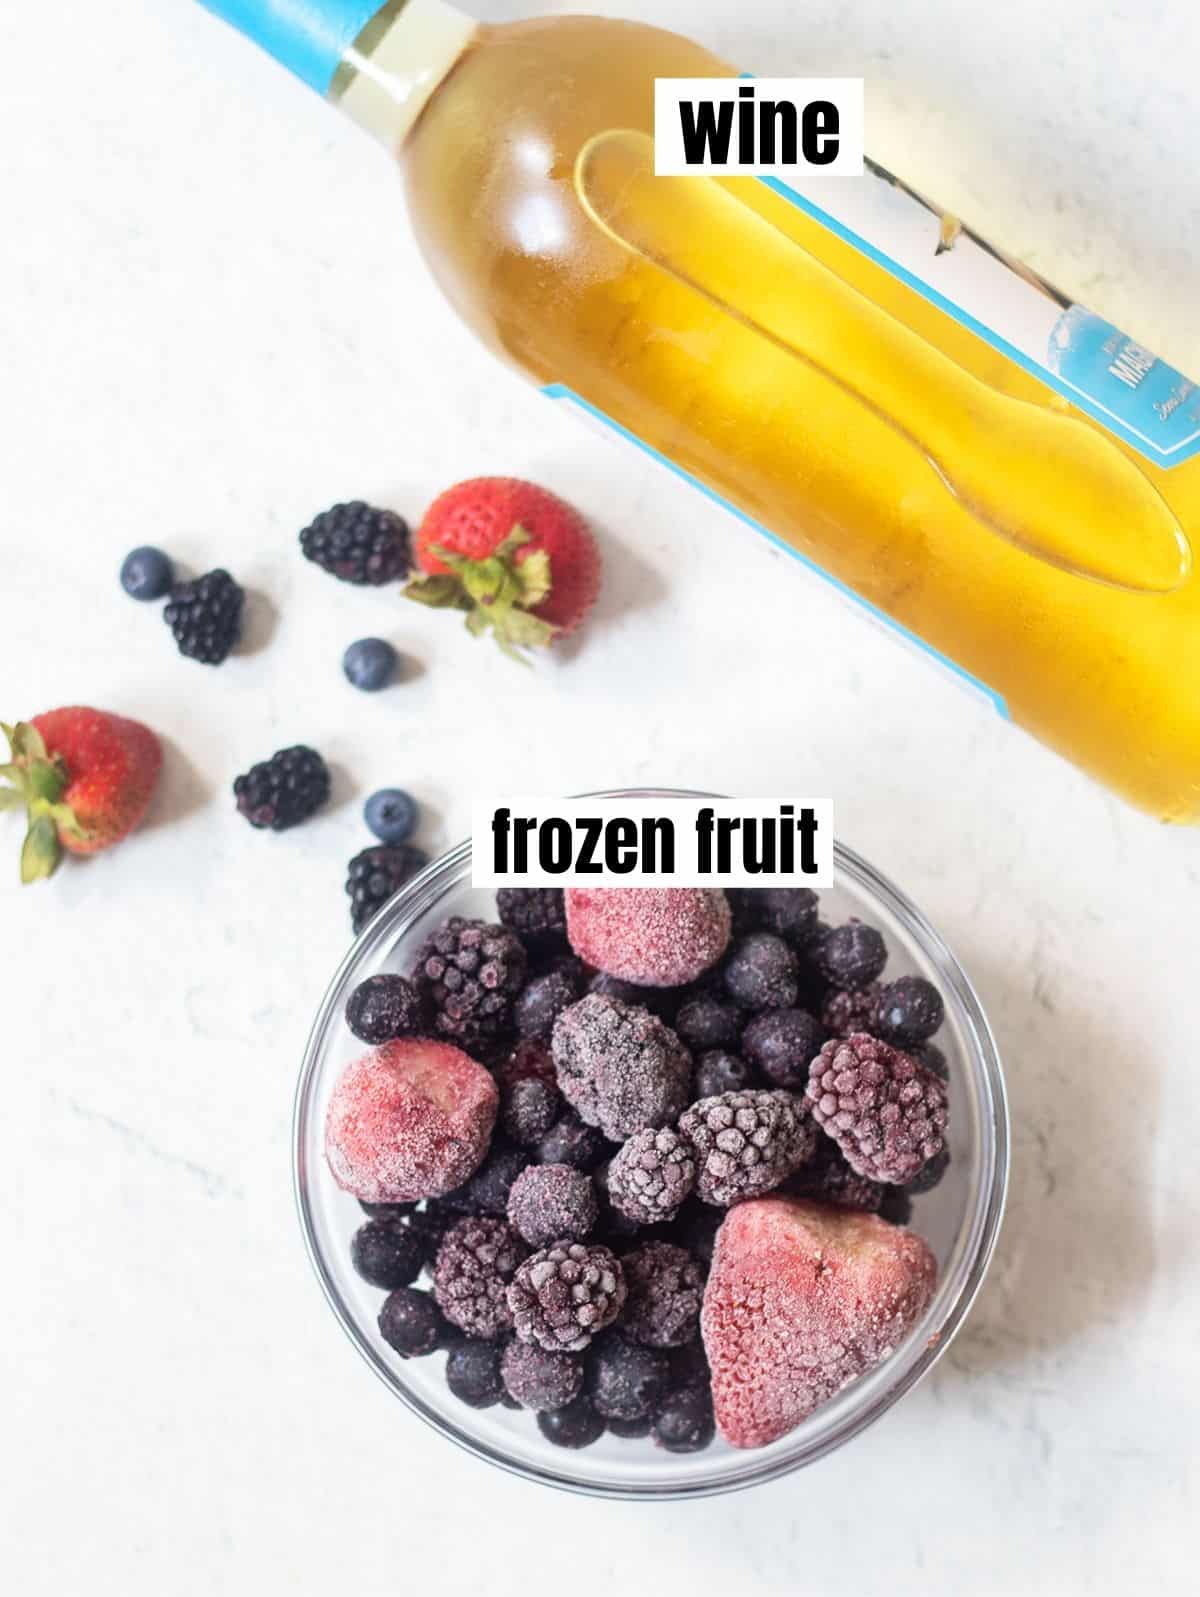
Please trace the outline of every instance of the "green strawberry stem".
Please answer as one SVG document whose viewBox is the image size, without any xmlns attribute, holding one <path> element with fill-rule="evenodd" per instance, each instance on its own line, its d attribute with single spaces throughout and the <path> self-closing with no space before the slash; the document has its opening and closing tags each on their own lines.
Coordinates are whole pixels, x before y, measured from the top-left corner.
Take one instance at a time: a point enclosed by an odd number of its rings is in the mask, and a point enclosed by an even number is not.
<svg viewBox="0 0 1200 1597">
<path fill-rule="evenodd" d="M 64 833 L 80 837 L 84 835 L 70 806 L 59 801 L 68 779 L 61 760 L 49 755 L 41 735 L 31 723 L 0 724 L 11 751 L 11 762 L 0 766 L 0 812 L 25 808 L 28 825 L 20 856 L 20 880 L 26 884 L 50 877 L 59 865 L 63 853 L 61 837 Z"/>
<path fill-rule="evenodd" d="M 547 646 L 559 630 L 531 612 L 550 595 L 552 585 L 551 564 L 546 550 L 534 549 L 521 562 L 515 559 L 516 551 L 532 542 L 531 534 L 517 524 L 488 557 L 478 560 L 467 559 L 437 545 L 429 551 L 450 570 L 446 573 L 414 577 L 403 590 L 404 597 L 433 608 L 456 609 L 465 612 L 466 629 L 476 638 L 490 631 L 505 655 L 527 665 L 522 649 Z"/>
</svg>

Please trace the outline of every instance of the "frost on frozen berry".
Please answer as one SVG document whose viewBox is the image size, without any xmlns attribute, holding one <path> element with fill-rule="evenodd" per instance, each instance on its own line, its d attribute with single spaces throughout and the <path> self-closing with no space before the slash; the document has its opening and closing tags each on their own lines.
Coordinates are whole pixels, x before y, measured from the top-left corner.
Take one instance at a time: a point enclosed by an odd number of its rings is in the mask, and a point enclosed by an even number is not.
<svg viewBox="0 0 1200 1597">
<path fill-rule="evenodd" d="M 809 1064 L 826 1039 L 820 1023 L 806 1010 L 799 1008 L 776 1008 L 763 1011 L 749 1023 L 741 1037 L 741 1053 L 772 1086 L 803 1092 L 807 1082 Z"/>
<path fill-rule="evenodd" d="M 589 1345 L 594 1335 L 614 1322 L 624 1306 L 626 1290 L 622 1269 L 614 1254 L 606 1246 L 563 1240 L 534 1254 L 519 1267 L 508 1291 L 508 1302 L 517 1335 L 524 1341 L 535 1342 L 551 1351 L 580 1351 Z"/>
<path fill-rule="evenodd" d="M 795 953 L 783 939 L 767 932 L 755 932 L 743 938 L 733 946 L 722 972 L 726 990 L 736 1003 L 748 1009 L 789 1008 L 796 1004 L 799 991 L 798 961 Z"/>
<path fill-rule="evenodd" d="M 740 1449 L 763 1446 L 790 1432 L 820 1405 L 896 1349 L 929 1305 L 936 1282 L 936 1260 L 924 1240 L 873 1215 L 775 1196 L 732 1208 L 719 1232 L 702 1311 L 702 1335 L 711 1370 L 716 1423 L 725 1439 Z"/>
<path fill-rule="evenodd" d="M 896 1048 L 861 1032 L 842 1040 L 830 1040 L 812 1062 L 806 1100 L 818 1125 L 838 1144 L 852 1169 L 871 1180 L 903 1186 L 912 1181 L 928 1160 L 942 1152 L 948 1115 L 947 1087 L 936 1075 Z"/>
<path fill-rule="evenodd" d="M 434 1295 L 445 1318 L 468 1336 L 484 1340 L 493 1340 L 512 1327 L 512 1319 L 507 1300 L 507 1288 L 528 1249 L 507 1222 L 489 1217 L 470 1216 L 451 1226 L 444 1236 L 433 1271 Z"/>
<path fill-rule="evenodd" d="M 855 1032 L 866 1032 L 874 1035 L 881 987 L 877 982 L 863 987 L 834 989 L 826 995 L 821 1012 L 822 1023 L 828 1036 L 844 1038 Z"/>
<path fill-rule="evenodd" d="M 447 1193 L 463 1183 L 484 1159 L 496 1116 L 498 1095 L 494 1081 L 485 1069 L 456 1048 L 424 1039 L 403 1039 L 387 1043 L 348 1065 L 336 1083 L 327 1113 L 325 1143 L 327 1161 L 337 1183 L 358 1198 L 371 1202 L 406 1202 Z"/>
<path fill-rule="evenodd" d="M 597 889 L 568 889 L 565 894 L 568 936 L 574 950 L 583 960 L 609 975 L 648 987 L 677 987 L 694 980 L 721 957 L 729 941 L 731 920 L 728 902 L 721 890 L 685 888 L 605 888 Z"/>
<path fill-rule="evenodd" d="M 931 983 L 919 976 L 902 976 L 880 989 L 874 1028 L 886 1041 L 905 1047 L 924 1043 L 936 1033 L 945 1017 L 942 997 Z"/>
<path fill-rule="evenodd" d="M 527 958 L 523 945 L 507 927 L 456 916 L 449 919 L 430 936 L 417 953 L 412 976 L 433 1018 L 433 1027 L 437 1034 L 469 1048 L 489 1044 L 509 1032 L 513 1001 L 524 982 Z"/>
<path fill-rule="evenodd" d="M 852 918 L 846 923 L 828 930 L 814 946 L 815 963 L 829 981 L 842 988 L 864 987 L 875 981 L 883 970 L 887 960 L 887 948 L 882 936 L 876 929 Z"/>
<path fill-rule="evenodd" d="M 779 1185 L 805 1162 L 815 1146 L 815 1133 L 799 1097 L 784 1091 L 752 1089 L 699 1100 L 680 1117 L 679 1131 L 694 1147 L 697 1160 L 697 1193 L 704 1202 L 724 1206 L 759 1196 Z"/>
<path fill-rule="evenodd" d="M 584 1383 L 584 1362 L 575 1355 L 549 1351 L 536 1344 L 513 1339 L 504 1349 L 500 1367 L 502 1380 L 508 1393 L 520 1406 L 542 1413 L 564 1408 L 579 1396 Z"/>
<path fill-rule="evenodd" d="M 650 1241 L 621 1255 L 627 1288 L 627 1299 L 621 1327 L 632 1340 L 657 1348 L 672 1348 L 682 1346 L 694 1338 L 698 1329 L 706 1272 L 699 1260 L 684 1248 L 662 1241 Z"/>
<path fill-rule="evenodd" d="M 565 1164 L 532 1164 L 517 1177 L 510 1191 L 507 1209 L 509 1221 L 529 1245 L 540 1247 L 561 1238 L 583 1239 L 593 1230 L 598 1217 L 598 1204 L 594 1185 L 590 1176 Z"/>
<path fill-rule="evenodd" d="M 632 1421 L 651 1417 L 667 1393 L 670 1380 L 670 1363 L 664 1352 L 629 1340 L 617 1331 L 609 1331 L 596 1341 L 590 1359 L 589 1392 L 596 1410 L 606 1419 Z"/>
<path fill-rule="evenodd" d="M 694 1187 L 696 1178 L 696 1157 L 692 1145 L 671 1127 L 644 1128 L 629 1138 L 609 1163 L 607 1173 L 607 1189 L 610 1203 L 628 1218 L 640 1225 L 671 1221 Z"/>
<path fill-rule="evenodd" d="M 648 1010 L 596 994 L 590 994 L 560 1014 L 553 1031 L 552 1048 L 559 1089 L 586 1123 L 598 1126 L 609 1140 L 619 1141 L 645 1127 L 659 1127 L 674 1119 L 688 1101 L 692 1070 L 690 1056 L 673 1031 Z"/>
</svg>

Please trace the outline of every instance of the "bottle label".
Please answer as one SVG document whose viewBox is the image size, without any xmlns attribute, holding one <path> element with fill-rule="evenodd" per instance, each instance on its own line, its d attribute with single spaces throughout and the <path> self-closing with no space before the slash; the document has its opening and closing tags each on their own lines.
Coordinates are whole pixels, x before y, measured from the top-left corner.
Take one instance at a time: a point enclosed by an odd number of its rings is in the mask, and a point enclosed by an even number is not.
<svg viewBox="0 0 1200 1597">
<path fill-rule="evenodd" d="M 861 181 L 849 182 L 803 176 L 786 182 L 771 176 L 760 180 L 1074 405 L 1159 468 L 1173 468 L 1200 453 L 1200 387 L 1100 317 L 1069 300 L 1030 269 L 1006 257 L 869 160 Z"/>
</svg>

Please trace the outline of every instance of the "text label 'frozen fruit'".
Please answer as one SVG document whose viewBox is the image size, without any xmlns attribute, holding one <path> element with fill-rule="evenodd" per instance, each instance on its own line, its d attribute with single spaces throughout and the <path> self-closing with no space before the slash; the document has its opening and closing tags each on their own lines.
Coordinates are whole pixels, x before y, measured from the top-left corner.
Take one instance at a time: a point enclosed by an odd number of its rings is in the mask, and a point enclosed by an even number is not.
<svg viewBox="0 0 1200 1597">
<path fill-rule="evenodd" d="M 862 176 L 863 169 L 864 94 L 862 78 L 716 78 L 661 78 L 655 80 L 654 173 L 658 177 L 716 173 L 771 176 L 786 179 L 803 172 L 821 176 Z"/>
<path fill-rule="evenodd" d="M 599 886 L 748 887 L 799 885 L 822 889 L 833 886 L 833 833 L 831 799 L 721 799 L 673 796 L 661 798 L 586 798 L 577 800 L 510 798 L 475 805 L 472 846 L 472 882 L 478 888 Z"/>
</svg>

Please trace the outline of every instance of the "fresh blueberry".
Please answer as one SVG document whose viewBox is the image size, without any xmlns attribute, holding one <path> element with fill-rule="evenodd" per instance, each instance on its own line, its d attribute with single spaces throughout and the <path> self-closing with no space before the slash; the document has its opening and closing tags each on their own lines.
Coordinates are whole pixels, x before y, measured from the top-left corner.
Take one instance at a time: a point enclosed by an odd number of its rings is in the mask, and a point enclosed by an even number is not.
<svg viewBox="0 0 1200 1597">
<path fill-rule="evenodd" d="M 415 829 L 417 818 L 417 806 L 412 797 L 403 790 L 385 789 L 374 793 L 367 801 L 364 808 L 364 816 L 367 827 L 384 844 L 395 845 L 405 842 Z"/>
<path fill-rule="evenodd" d="M 352 643 L 343 656 L 343 670 L 350 683 L 361 690 L 373 692 L 383 689 L 393 680 L 398 664 L 398 655 L 392 645 L 385 640 L 376 638 L 365 638 Z"/>
<path fill-rule="evenodd" d="M 152 601 L 166 596 L 172 587 L 174 576 L 170 560 L 161 550 L 146 545 L 133 550 L 125 558 L 120 569 L 120 583 L 129 596 L 142 601 Z"/>
</svg>

